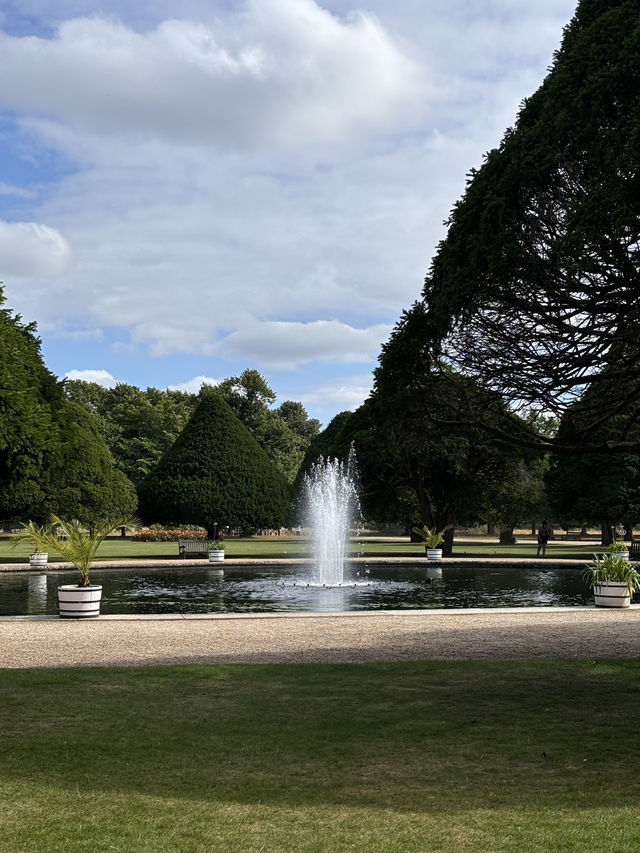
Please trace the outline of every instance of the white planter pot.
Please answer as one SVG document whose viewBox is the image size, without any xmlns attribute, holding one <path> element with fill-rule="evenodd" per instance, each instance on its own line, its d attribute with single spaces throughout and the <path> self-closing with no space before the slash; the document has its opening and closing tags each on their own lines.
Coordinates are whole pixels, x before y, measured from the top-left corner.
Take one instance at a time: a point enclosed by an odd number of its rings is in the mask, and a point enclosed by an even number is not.
<svg viewBox="0 0 640 853">
<path fill-rule="evenodd" d="M 59 616 L 63 618 L 93 618 L 99 616 L 102 593 L 102 585 L 92 585 L 85 587 L 74 585 L 64 585 L 58 587 Z"/>
<path fill-rule="evenodd" d="M 29 560 L 30 566 L 39 567 L 47 565 L 48 561 L 48 553 L 33 553 L 29 555 Z"/>
<path fill-rule="evenodd" d="M 594 602 L 596 607 L 626 607 L 630 606 L 631 598 L 631 594 L 627 583 L 608 581 L 594 587 Z"/>
<path fill-rule="evenodd" d="M 428 560 L 435 561 L 440 561 L 442 558 L 442 548 L 426 548 L 426 553 Z"/>
<path fill-rule="evenodd" d="M 208 554 L 209 563 L 219 563 L 224 561 L 225 552 L 221 550 L 217 551 L 209 551 Z"/>
</svg>

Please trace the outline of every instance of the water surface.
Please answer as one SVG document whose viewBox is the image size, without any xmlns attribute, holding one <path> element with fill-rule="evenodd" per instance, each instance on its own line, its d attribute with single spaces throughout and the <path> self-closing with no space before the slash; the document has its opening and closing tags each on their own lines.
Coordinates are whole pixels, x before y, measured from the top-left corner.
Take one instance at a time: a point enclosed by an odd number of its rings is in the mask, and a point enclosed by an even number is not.
<svg viewBox="0 0 640 853">
<path fill-rule="evenodd" d="M 223 577 L 208 568 L 138 570 L 134 568 L 92 572 L 92 581 L 103 585 L 102 614 L 204 613 L 319 612 L 404 609 L 557 606 L 571 606 L 593 604 L 592 592 L 584 585 L 578 568 L 546 569 L 502 566 L 498 567 L 459 567 L 428 568 L 423 562 L 414 566 L 360 568 L 360 578 L 349 568 L 344 584 L 338 588 L 313 585 L 303 569 L 292 567 L 250 569 L 225 567 Z M 77 582 L 77 573 L 51 571 L 47 574 L 0 573 L 0 616 L 57 614 L 57 585 Z"/>
</svg>

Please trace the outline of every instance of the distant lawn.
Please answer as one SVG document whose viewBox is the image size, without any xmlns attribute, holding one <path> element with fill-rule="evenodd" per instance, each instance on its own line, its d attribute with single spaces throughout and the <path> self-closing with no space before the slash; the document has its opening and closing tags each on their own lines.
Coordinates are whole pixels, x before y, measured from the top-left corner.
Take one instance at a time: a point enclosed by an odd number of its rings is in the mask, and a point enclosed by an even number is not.
<svg viewBox="0 0 640 853">
<path fill-rule="evenodd" d="M 307 557 L 311 555 L 311 544 L 305 537 L 271 536 L 270 537 L 230 538 L 225 540 L 226 552 L 229 557 L 268 558 Z M 132 541 L 116 537 L 106 541 L 100 548 L 98 559 L 176 559 L 178 555 L 178 546 L 176 542 L 149 543 Z M 533 539 L 520 539 L 515 546 L 499 546 L 495 538 L 471 539 L 458 538 L 454 544 L 454 556 L 485 557 L 536 557 L 536 545 Z M 371 538 L 361 537 L 353 540 L 350 550 L 352 554 L 361 554 L 365 556 L 409 556 L 424 557 L 424 545 L 399 538 Z M 602 550 L 596 540 L 588 543 L 580 542 L 550 542 L 547 556 L 558 558 L 589 558 L 592 552 Z M 13 549 L 9 541 L 0 540 L 0 563 L 23 563 L 27 561 L 30 548 L 26 545 Z M 56 561 L 55 555 L 50 555 L 50 561 Z"/>
<path fill-rule="evenodd" d="M 64 670 L 5 670 L 0 683 L 0 722 L 3 746 L 0 767 L 0 849 L 5 853 L 205 853 L 460 853 L 576 851 L 592 853 L 640 850 L 640 791 L 636 763 L 640 739 L 635 723 L 640 693 L 640 661 L 556 662 L 483 662 L 344 665 L 197 666 Z"/>
</svg>

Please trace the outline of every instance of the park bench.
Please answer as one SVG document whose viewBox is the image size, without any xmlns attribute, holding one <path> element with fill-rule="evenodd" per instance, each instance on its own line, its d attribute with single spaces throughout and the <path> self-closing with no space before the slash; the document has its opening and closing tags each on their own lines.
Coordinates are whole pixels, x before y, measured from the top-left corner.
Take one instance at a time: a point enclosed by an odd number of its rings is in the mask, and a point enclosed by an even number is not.
<svg viewBox="0 0 640 853">
<path fill-rule="evenodd" d="M 571 539 L 581 541 L 582 539 L 582 530 L 567 530 L 563 538 L 566 542 Z"/>
<path fill-rule="evenodd" d="M 640 540 L 638 541 L 633 541 L 630 543 L 629 552 L 630 559 L 640 559 Z"/>
<path fill-rule="evenodd" d="M 178 542 L 179 558 L 185 558 L 189 555 L 201 555 L 206 557 L 210 546 L 214 544 L 214 540 L 188 539 L 179 539 Z"/>
</svg>

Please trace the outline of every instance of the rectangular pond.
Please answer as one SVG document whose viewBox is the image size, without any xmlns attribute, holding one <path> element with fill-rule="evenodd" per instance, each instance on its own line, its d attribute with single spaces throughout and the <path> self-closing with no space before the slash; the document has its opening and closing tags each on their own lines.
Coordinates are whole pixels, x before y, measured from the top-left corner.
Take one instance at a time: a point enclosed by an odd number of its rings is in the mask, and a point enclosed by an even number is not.
<svg viewBox="0 0 640 853">
<path fill-rule="evenodd" d="M 459 566 L 428 567 L 424 562 L 415 565 L 359 567 L 359 571 L 338 587 L 315 586 L 302 567 L 236 568 L 225 566 L 223 576 L 208 567 L 177 569 L 137 569 L 132 567 L 91 572 L 92 583 L 103 585 L 102 614 L 117 614 L 309 612 L 340 612 L 366 610 L 556 606 L 582 606 L 593 604 L 593 592 L 584 585 L 578 568 L 513 567 L 508 565 L 475 567 Z M 57 614 L 57 586 L 77 582 L 78 573 L 51 570 L 44 574 L 0 572 L 0 616 Z"/>
</svg>

